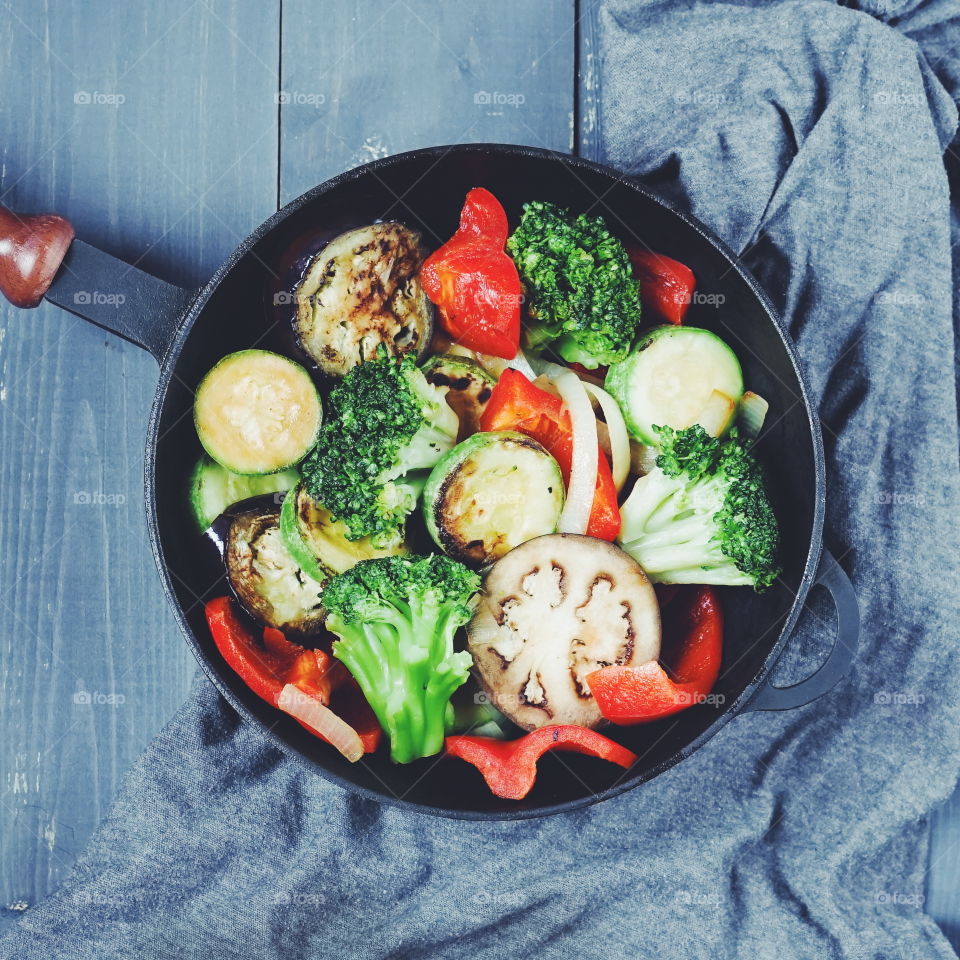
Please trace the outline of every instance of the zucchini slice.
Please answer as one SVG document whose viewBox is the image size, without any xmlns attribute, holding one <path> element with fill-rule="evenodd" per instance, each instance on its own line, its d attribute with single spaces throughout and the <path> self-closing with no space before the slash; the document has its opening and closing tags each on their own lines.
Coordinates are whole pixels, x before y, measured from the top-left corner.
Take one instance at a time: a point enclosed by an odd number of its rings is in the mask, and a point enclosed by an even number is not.
<svg viewBox="0 0 960 960">
<path fill-rule="evenodd" d="M 473 655 L 478 678 L 492 705 L 521 727 L 530 730 L 550 724 L 577 724 L 594 729 L 605 722 L 585 679 L 590 672 L 612 664 L 636 666 L 659 657 L 661 630 L 659 607 L 653 587 L 639 564 L 615 545 L 588 536 L 557 534 L 528 541 L 499 560 L 487 573 L 478 607 L 467 627 L 469 652 Z"/>
<path fill-rule="evenodd" d="M 203 531 L 232 504 L 259 495 L 273 493 L 282 493 L 292 488 L 300 480 L 297 469 L 289 469 L 276 474 L 261 476 L 246 476 L 233 473 L 203 454 L 198 461 L 191 476 L 190 487 L 190 502 L 199 530 Z"/>
<path fill-rule="evenodd" d="M 279 528 L 280 508 L 266 508 L 241 512 L 231 520 L 224 555 L 230 585 L 241 603 L 250 614 L 268 626 L 314 635 L 321 630 L 326 613 L 318 598 L 324 584 L 305 572 L 285 547 Z"/>
<path fill-rule="evenodd" d="M 473 567 L 496 560 L 521 543 L 555 531 L 563 507 L 565 492 L 560 466 L 541 444 L 519 432 L 478 432 L 452 449 L 434 466 L 424 489 L 424 515 L 428 531 L 438 547 L 450 556 Z"/>
<path fill-rule="evenodd" d="M 365 225 L 335 237 L 311 259 L 293 293 L 296 307 L 293 319 L 294 332 L 300 346 L 327 376 L 342 377 L 354 366 L 375 355 L 378 346 L 383 345 L 391 355 L 412 352 L 420 355 L 426 350 L 432 336 L 434 308 L 421 286 L 417 276 L 426 254 L 421 235 L 396 221 Z"/>
<path fill-rule="evenodd" d="M 405 553 L 409 550 L 405 544 L 388 548 L 375 548 L 368 537 L 353 541 L 347 539 L 348 527 L 342 521 L 334 521 L 328 511 L 309 496 L 302 481 L 285 497 L 280 517 L 280 530 L 287 549 L 305 571 L 315 578 L 324 581 L 332 575 L 344 572 L 363 560 Z"/>
<path fill-rule="evenodd" d="M 278 473 L 299 462 L 316 442 L 322 419 L 322 406 L 315 384 L 306 369 L 288 358 L 265 350 L 249 349 L 230 354 L 218 362 L 204 377 L 197 391 L 194 406 L 195 425 L 200 441 L 211 458 L 231 472 L 244 475 L 258 475 Z"/>
<path fill-rule="evenodd" d="M 610 368 L 604 385 L 621 407 L 630 435 L 646 444 L 657 445 L 658 437 L 653 425 L 684 429 L 700 421 L 699 417 L 710 408 L 714 392 L 724 395 L 737 405 L 743 393 L 743 378 L 740 364 L 733 350 L 720 338 L 708 330 L 686 326 L 665 325 L 654 328 L 641 337 L 626 359 Z"/>
<path fill-rule="evenodd" d="M 432 356 L 421 368 L 428 382 L 436 386 L 445 386 L 449 388 L 446 394 L 447 403 L 457 414 L 460 423 L 458 439 L 462 441 L 479 430 L 479 419 L 496 383 L 496 378 L 475 360 L 463 356 L 446 354 Z"/>
</svg>

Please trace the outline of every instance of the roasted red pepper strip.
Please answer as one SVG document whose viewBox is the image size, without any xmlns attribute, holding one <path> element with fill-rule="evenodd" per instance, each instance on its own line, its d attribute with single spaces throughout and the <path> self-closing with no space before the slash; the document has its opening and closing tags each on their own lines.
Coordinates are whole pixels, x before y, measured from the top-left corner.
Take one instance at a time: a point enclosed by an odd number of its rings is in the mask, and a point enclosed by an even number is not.
<svg viewBox="0 0 960 960">
<path fill-rule="evenodd" d="M 289 683 L 329 706 L 358 732 L 366 752 L 373 752 L 379 743 L 381 730 L 373 712 L 363 697 L 359 688 L 342 665 L 322 650 L 309 650 L 289 641 L 281 631 L 273 628 L 265 628 L 261 645 L 237 616 L 230 598 L 226 596 L 209 601 L 205 608 L 208 625 L 217 648 L 226 661 L 254 693 L 275 707 L 283 687 Z M 300 724 L 318 736 L 312 728 Z"/>
<path fill-rule="evenodd" d="M 537 729 L 514 741 L 503 741 L 479 736 L 450 736 L 445 739 L 445 754 L 463 759 L 479 769 L 493 795 L 507 799 L 523 799 L 534 786 L 537 773 L 537 762 L 544 753 L 553 750 L 574 752 L 603 759 L 627 768 L 637 760 L 636 755 L 603 735 L 587 728 L 574 725 L 553 725 Z"/>
<path fill-rule="evenodd" d="M 518 270 L 504 249 L 508 234 L 508 221 L 502 206 L 490 192 L 482 188 L 474 188 L 468 192 L 461 215 L 459 228 L 452 238 L 426 260 L 421 268 L 420 280 L 424 290 L 438 308 L 442 325 L 455 342 L 474 351 L 512 360 L 519 348 L 521 287 Z"/>
<path fill-rule="evenodd" d="M 660 254 L 631 247 L 628 252 L 636 278 L 640 281 L 641 299 L 643 307 L 657 315 L 660 320 L 677 325 L 681 324 L 692 300 L 695 288 L 695 277 L 691 269 L 680 262 Z"/>
<path fill-rule="evenodd" d="M 558 462 L 565 482 L 569 482 L 573 451 L 573 436 L 570 418 L 560 399 L 530 382 L 522 373 L 508 368 L 502 373 L 487 402 L 480 420 L 480 430 L 485 431 L 514 430 L 525 434 L 540 442 Z M 619 533 L 621 521 L 617 500 L 617 492 L 606 456 L 601 449 L 598 453 L 597 483 L 587 530 L 589 536 L 612 542 Z"/>
<path fill-rule="evenodd" d="M 602 714 L 614 723 L 624 725 L 652 721 L 681 711 L 700 701 L 710 693 L 719 675 L 722 653 L 723 615 L 716 591 L 707 586 L 699 586 L 675 597 L 665 611 L 663 628 L 666 669 L 655 661 L 636 667 L 610 665 L 588 674 L 586 680 Z"/>
</svg>

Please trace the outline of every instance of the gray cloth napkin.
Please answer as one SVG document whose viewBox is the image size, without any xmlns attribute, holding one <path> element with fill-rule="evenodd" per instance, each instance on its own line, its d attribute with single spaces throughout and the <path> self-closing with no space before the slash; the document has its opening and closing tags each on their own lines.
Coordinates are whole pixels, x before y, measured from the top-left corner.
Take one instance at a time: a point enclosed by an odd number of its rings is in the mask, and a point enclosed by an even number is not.
<svg viewBox="0 0 960 960">
<path fill-rule="evenodd" d="M 530 822 L 476 824 L 423 818 L 349 795 L 291 763 L 239 720 L 205 680 L 130 773 L 112 813 L 60 891 L 27 913 L 0 945 L 0 955 L 19 958 L 442 957 L 874 958 L 953 957 L 937 926 L 922 911 L 927 813 L 954 788 L 960 765 L 960 666 L 957 630 L 958 480 L 949 197 L 942 155 L 957 125 L 952 98 L 958 45 L 944 4 L 878 6 L 870 13 L 814 0 L 771 4 L 610 2 L 601 13 L 603 159 L 650 182 L 703 220 L 746 257 L 790 325 L 823 419 L 829 484 L 826 543 L 851 575 L 863 607 L 863 646 L 852 675 L 831 694 L 803 710 L 738 718 L 695 755 L 646 786 L 577 814 Z M 808 673 L 831 641 L 831 611 L 821 598 L 802 619 L 780 680 Z"/>
</svg>

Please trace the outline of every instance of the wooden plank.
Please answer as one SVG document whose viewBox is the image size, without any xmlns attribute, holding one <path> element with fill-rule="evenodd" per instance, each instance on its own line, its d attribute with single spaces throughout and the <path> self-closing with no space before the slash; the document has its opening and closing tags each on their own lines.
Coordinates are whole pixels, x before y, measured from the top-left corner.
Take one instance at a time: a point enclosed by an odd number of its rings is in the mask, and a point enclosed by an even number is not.
<svg viewBox="0 0 960 960">
<path fill-rule="evenodd" d="M 529 144 L 570 152 L 573 147 L 573 92 L 575 29 L 574 0 L 554 0 L 542 5 L 500 0 L 471 4 L 418 0 L 345 0 L 319 8 L 309 0 L 287 0 L 283 5 L 281 142 L 281 196 L 284 203 L 336 173 L 373 159 L 419 147 L 446 143 L 492 141 Z"/>
<path fill-rule="evenodd" d="M 0 310 L 0 599 L 6 627 L 0 640 L 0 908 L 0 918 L 9 919 L 55 886 L 106 811 L 123 771 L 182 701 L 196 666 L 165 604 L 147 542 L 142 496 L 142 457 L 146 422 L 158 372 L 149 355 L 49 305 L 27 314 L 4 306 Z M 278 5 L 232 0 L 212 5 L 170 0 L 161 5 L 64 4 L 54 17 L 29 0 L 16 0 L 6 8 L 0 43 L 0 86 L 4 90 L 0 166 L 0 198 L 14 210 L 53 210 L 71 217 L 81 237 L 168 279 L 192 286 L 205 280 L 242 237 L 276 207 Z"/>
<path fill-rule="evenodd" d="M 599 21 L 601 0 L 577 0 L 577 78 L 576 103 L 577 129 L 576 150 L 577 154 L 591 160 L 602 161 L 602 151 L 600 145 L 600 113 L 601 85 L 599 39 Z"/>
</svg>

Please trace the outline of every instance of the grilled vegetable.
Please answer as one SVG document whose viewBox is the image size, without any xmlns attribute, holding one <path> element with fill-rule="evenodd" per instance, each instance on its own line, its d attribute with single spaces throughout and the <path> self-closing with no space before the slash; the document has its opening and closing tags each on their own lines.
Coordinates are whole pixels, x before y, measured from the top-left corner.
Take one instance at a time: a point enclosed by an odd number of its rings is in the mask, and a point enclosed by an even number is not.
<svg viewBox="0 0 960 960">
<path fill-rule="evenodd" d="M 381 345 L 392 355 L 424 352 L 432 334 L 434 308 L 417 279 L 425 255 L 420 234 L 397 222 L 390 221 L 356 228 L 333 239 L 310 261 L 294 291 L 296 308 L 293 320 L 294 331 L 300 346 L 327 375 L 341 377 L 360 362 L 373 357 Z"/>
<path fill-rule="evenodd" d="M 515 260 L 527 294 L 530 321 L 525 332 L 527 346 L 536 353 L 548 344 L 568 362 L 576 362 L 590 370 L 625 359 L 640 321 L 641 305 L 638 280 L 634 279 L 628 256 L 622 242 L 611 234 L 601 217 L 579 216 L 549 203 L 537 201 L 524 204 L 521 221 L 507 242 L 507 249 Z"/>
<path fill-rule="evenodd" d="M 255 694 L 267 702 L 291 714 L 312 733 L 349 754 L 348 759 L 357 760 L 360 754 L 375 752 L 381 739 L 381 730 L 375 716 L 348 672 L 321 649 L 306 649 L 288 640 L 281 631 L 268 627 L 263 630 L 262 641 L 256 638 L 236 614 L 230 597 L 224 596 L 209 601 L 205 607 L 206 618 L 216 647 L 226 662 Z M 293 690 L 300 694 L 292 704 L 290 695 Z M 307 699 L 317 705 L 310 708 Z M 318 710 L 321 705 L 330 709 Z"/>
<path fill-rule="evenodd" d="M 609 761 L 627 769 L 638 759 L 635 754 L 599 733 L 577 725 L 551 725 L 526 734 L 519 739 L 507 742 L 480 735 L 450 736 L 445 739 L 445 752 L 447 756 L 458 757 L 475 766 L 482 775 L 492 793 L 506 799 L 523 800 L 534 786 L 537 774 L 537 762 L 545 753 L 553 751 L 572 752 Z"/>
<path fill-rule="evenodd" d="M 664 612 L 663 635 L 663 665 L 655 661 L 632 667 L 614 665 L 602 668 L 587 676 L 587 682 L 604 716 L 613 723 L 624 724 L 642 723 L 668 716 L 704 701 L 714 687 L 720 672 L 722 652 L 723 616 L 717 592 L 709 586 L 684 587 L 685 594 L 670 601 Z"/>
<path fill-rule="evenodd" d="M 350 539 L 369 537 L 379 547 L 395 546 L 403 542 L 406 517 L 415 509 L 427 473 L 454 444 L 458 430 L 457 416 L 445 402 L 446 389 L 429 384 L 411 356 L 392 358 L 381 349 L 376 357 L 353 368 L 331 392 L 328 399 L 330 415 L 314 450 L 303 462 L 301 470 L 308 493 L 348 526 Z"/>
<path fill-rule="evenodd" d="M 314 445 L 321 425 L 322 415 L 321 402 L 312 378 L 303 367 L 284 356 L 267 351 L 251 349 L 230 354 L 222 359 L 206 374 L 197 391 L 194 406 L 195 425 L 200 441 L 209 455 L 226 469 L 238 474 L 255 475 L 278 473 L 299 462 Z"/>
<path fill-rule="evenodd" d="M 517 432 L 475 433 L 448 452 L 433 469 L 424 488 L 424 515 L 428 531 L 436 544 L 447 554 L 469 565 L 479 566 L 500 558 L 514 547 L 526 541 L 555 531 L 564 501 L 564 484 L 558 463 L 537 441 Z"/>
<path fill-rule="evenodd" d="M 508 230 L 507 216 L 500 202 L 485 188 L 474 188 L 468 192 L 461 213 L 459 227 L 454 236 L 424 262 L 420 277 L 424 289 L 439 309 L 442 326 L 454 341 L 473 350 L 507 359 L 514 358 L 519 345 L 520 327 L 521 284 L 516 265 L 504 251 Z"/>
<path fill-rule="evenodd" d="M 692 301 L 695 285 L 695 277 L 691 269 L 684 264 L 663 255 L 637 247 L 628 247 L 628 252 L 635 275 L 639 281 L 643 308 L 658 317 L 661 321 L 677 325 L 681 324 Z"/>
<path fill-rule="evenodd" d="M 481 428 L 488 431 L 513 430 L 523 433 L 541 443 L 560 465 L 565 481 L 569 484 L 574 461 L 574 436 L 572 418 L 559 397 L 539 387 L 518 371 L 509 368 L 502 373 L 481 418 Z M 590 536 L 610 541 L 614 540 L 620 530 L 620 516 L 617 504 L 617 493 L 606 457 L 598 453 L 596 463 L 596 487 L 586 532 Z"/>
<path fill-rule="evenodd" d="M 237 514 L 231 521 L 224 554 L 229 582 L 237 597 L 248 612 L 266 625 L 280 629 L 289 629 L 308 634 L 317 633 L 322 627 L 325 613 L 318 598 L 323 585 L 305 572 L 285 547 L 279 529 L 279 509 L 257 508 Z"/>
<path fill-rule="evenodd" d="M 713 409 L 712 396 L 715 391 L 737 404 L 743 392 L 743 378 L 738 358 L 725 342 L 708 330 L 686 326 L 664 325 L 652 329 L 640 339 L 626 359 L 610 368 L 604 385 L 621 406 L 630 434 L 645 444 L 657 445 L 658 437 L 655 425 L 683 429 L 697 423 L 701 414 Z"/>
<path fill-rule="evenodd" d="M 330 611 L 327 627 L 340 638 L 333 644 L 333 655 L 345 665 L 359 684 L 390 740 L 392 760 L 404 764 L 441 751 L 446 726 L 452 719 L 451 696 L 469 677 L 470 654 L 453 650 L 454 633 L 470 618 L 472 599 L 479 585 L 479 576 L 451 559 L 434 554 L 427 557 L 391 557 L 366 561 L 333 578 L 322 593 L 323 601 Z"/>
<path fill-rule="evenodd" d="M 559 534 L 533 539 L 511 551 L 491 568 L 485 579 L 481 600 L 468 626 L 468 649 L 473 655 L 480 682 L 494 706 L 527 731 L 551 724 L 574 724 L 594 728 L 604 720 L 586 682 L 587 675 L 607 665 L 638 665 L 657 658 L 660 648 L 660 613 L 654 591 L 640 566 L 618 547 L 589 537 Z"/>
<path fill-rule="evenodd" d="M 280 516 L 280 530 L 285 546 L 304 571 L 317 580 L 324 581 L 334 574 L 344 572 L 362 560 L 408 552 L 406 545 L 401 543 L 385 548 L 376 548 L 368 538 L 348 540 L 349 529 L 343 521 L 334 521 L 329 511 L 312 499 L 301 482 L 284 500 Z"/>
<path fill-rule="evenodd" d="M 204 530 L 232 504 L 251 497 L 271 493 L 282 493 L 293 487 L 300 477 L 296 469 L 289 469 L 280 473 L 260 476 L 248 476 L 235 474 L 204 455 L 198 460 L 190 480 L 190 501 L 199 530 Z"/>
<path fill-rule="evenodd" d="M 687 583 L 735 586 L 749 585 L 761 590 L 771 585 L 779 574 L 778 555 L 779 529 L 759 463 L 734 430 L 726 441 L 712 437 L 698 424 L 678 432 L 666 427 L 660 430 L 660 452 L 654 469 L 637 480 L 621 510 L 623 522 L 620 538 L 624 549 L 639 562 L 653 581 L 664 583 Z"/>
<path fill-rule="evenodd" d="M 439 387 L 447 387 L 446 401 L 458 416 L 460 425 L 458 440 L 462 441 L 478 431 L 480 417 L 496 383 L 496 378 L 476 361 L 463 356 L 446 354 L 433 356 L 424 363 L 421 368 L 429 383 Z"/>
</svg>

